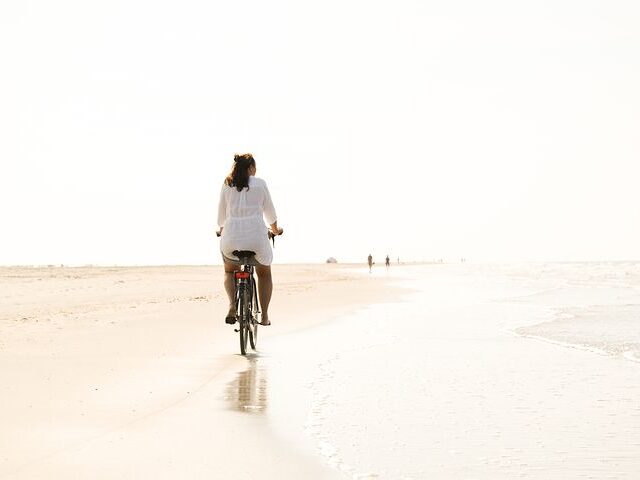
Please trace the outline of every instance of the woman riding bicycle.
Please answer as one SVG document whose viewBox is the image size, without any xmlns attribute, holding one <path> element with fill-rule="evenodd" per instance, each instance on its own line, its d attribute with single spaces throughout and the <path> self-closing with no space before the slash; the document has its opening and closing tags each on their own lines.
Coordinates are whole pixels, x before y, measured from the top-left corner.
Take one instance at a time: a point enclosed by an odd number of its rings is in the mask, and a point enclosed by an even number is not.
<svg viewBox="0 0 640 480">
<path fill-rule="evenodd" d="M 234 162 L 230 174 L 226 177 L 221 190 L 218 212 L 218 223 L 221 234 L 221 242 L 220 246 L 224 264 L 225 275 L 224 284 L 229 300 L 229 309 L 225 321 L 229 324 L 235 323 L 236 317 L 234 272 L 240 263 L 232 252 L 236 250 L 247 250 L 255 252 L 255 268 L 258 278 L 258 290 L 259 300 L 262 308 L 261 325 L 270 325 L 268 309 L 272 293 L 272 285 L 271 266 L 273 255 L 263 217 L 270 226 L 271 234 L 282 235 L 283 229 L 278 227 L 275 209 L 265 181 L 256 177 L 256 162 L 251 154 L 234 155 Z"/>
</svg>

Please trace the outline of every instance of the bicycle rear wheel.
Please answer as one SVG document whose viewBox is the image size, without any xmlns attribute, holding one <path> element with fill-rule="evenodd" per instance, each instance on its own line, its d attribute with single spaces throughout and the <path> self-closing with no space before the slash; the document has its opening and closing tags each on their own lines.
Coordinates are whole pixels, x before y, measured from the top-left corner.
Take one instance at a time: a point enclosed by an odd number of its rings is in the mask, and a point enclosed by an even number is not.
<svg viewBox="0 0 640 480">
<path fill-rule="evenodd" d="M 242 288 L 240 294 L 239 317 L 239 328 L 240 346 L 240 350 L 242 355 L 246 355 L 247 341 L 249 336 L 250 322 L 250 312 L 248 303 L 247 298 L 247 293 L 248 293 L 246 288 Z"/>
</svg>

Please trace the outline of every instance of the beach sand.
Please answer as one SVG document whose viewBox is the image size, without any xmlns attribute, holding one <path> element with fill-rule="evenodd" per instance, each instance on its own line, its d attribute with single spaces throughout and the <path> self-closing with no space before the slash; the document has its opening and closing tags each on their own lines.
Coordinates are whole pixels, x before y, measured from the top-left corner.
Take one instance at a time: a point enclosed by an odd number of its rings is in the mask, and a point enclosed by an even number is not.
<svg viewBox="0 0 640 480">
<path fill-rule="evenodd" d="M 368 479 L 636 479 L 640 474 L 640 263 L 596 263 L 592 264 L 439 265 L 376 267 L 371 275 L 362 267 L 336 265 L 274 266 L 275 291 L 271 316 L 275 325 L 260 330 L 259 353 L 240 357 L 237 336 L 223 321 L 225 306 L 220 267 L 80 268 L 5 268 L 1 270 L 0 351 L 0 453 L 0 478 L 33 479 L 81 478 Z"/>
<path fill-rule="evenodd" d="M 246 368 L 248 360 L 239 355 L 238 335 L 223 322 L 226 304 L 220 267 L 36 268 L 0 268 L 0 403 L 0 478 L 330 478 L 336 474 L 319 461 L 273 439 L 263 419 L 235 410 L 226 396 L 235 373 Z M 395 293 L 386 287 L 384 279 L 364 276 L 358 270 L 329 265 L 274 266 L 275 292 L 271 309 L 272 327 L 260 329 L 260 342 L 267 342 L 270 336 L 307 328 L 383 298 L 391 299 Z"/>
</svg>

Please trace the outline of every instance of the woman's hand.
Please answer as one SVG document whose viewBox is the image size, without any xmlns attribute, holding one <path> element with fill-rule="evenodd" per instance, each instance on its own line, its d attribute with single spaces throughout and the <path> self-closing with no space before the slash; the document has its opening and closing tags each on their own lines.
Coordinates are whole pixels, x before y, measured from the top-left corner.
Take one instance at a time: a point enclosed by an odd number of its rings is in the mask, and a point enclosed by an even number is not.
<svg viewBox="0 0 640 480">
<path fill-rule="evenodd" d="M 270 227 L 271 233 L 275 236 L 280 235 L 283 233 L 283 229 L 277 226 L 277 222 L 270 225 Z"/>
</svg>

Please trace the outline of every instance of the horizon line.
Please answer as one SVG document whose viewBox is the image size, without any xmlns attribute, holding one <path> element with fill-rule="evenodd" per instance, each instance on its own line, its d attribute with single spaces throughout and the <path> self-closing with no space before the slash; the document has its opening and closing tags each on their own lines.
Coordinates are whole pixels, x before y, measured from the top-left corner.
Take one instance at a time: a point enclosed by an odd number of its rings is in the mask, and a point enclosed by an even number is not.
<svg viewBox="0 0 640 480">
<path fill-rule="evenodd" d="M 439 260 L 413 260 L 397 262 L 391 262 L 391 266 L 414 265 L 420 265 L 463 264 L 467 263 L 476 264 L 500 264 L 523 263 L 640 263 L 639 259 L 631 259 L 619 260 L 609 259 L 587 260 L 472 260 L 464 259 L 464 261 L 458 260 Z M 108 267 L 121 268 L 162 267 L 215 267 L 222 266 L 222 263 L 187 263 L 165 264 L 141 264 L 125 263 L 121 264 L 109 263 L 86 263 L 82 264 L 0 264 L 0 268 L 104 268 Z M 367 265 L 367 262 L 325 262 L 282 262 L 272 263 L 272 265 Z M 374 263 L 374 265 L 380 266 L 384 266 L 384 263 Z"/>
</svg>

